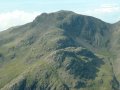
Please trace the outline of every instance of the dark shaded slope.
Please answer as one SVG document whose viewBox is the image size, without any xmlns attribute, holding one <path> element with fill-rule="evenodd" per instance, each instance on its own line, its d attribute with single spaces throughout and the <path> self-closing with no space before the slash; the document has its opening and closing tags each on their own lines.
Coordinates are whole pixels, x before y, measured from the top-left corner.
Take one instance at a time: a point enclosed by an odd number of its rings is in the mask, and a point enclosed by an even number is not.
<svg viewBox="0 0 120 90">
<path fill-rule="evenodd" d="M 78 45 L 82 45 L 82 46 L 87 48 L 90 49 L 91 49 L 92 46 L 93 49 L 97 49 L 97 48 L 101 49 L 105 48 L 104 49 L 110 48 L 109 47 L 111 32 L 109 28 L 110 28 L 110 24 L 108 24 L 92 17 L 79 15 L 71 15 L 71 16 L 67 18 L 68 19 L 64 21 L 60 24 L 60 28 L 64 29 L 66 34 L 70 37 L 73 38 Z"/>
</svg>

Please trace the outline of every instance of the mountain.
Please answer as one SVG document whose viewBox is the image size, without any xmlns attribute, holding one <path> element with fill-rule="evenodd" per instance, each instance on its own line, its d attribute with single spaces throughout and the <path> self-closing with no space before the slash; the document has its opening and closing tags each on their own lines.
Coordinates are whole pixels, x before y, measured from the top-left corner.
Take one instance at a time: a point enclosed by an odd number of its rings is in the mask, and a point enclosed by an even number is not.
<svg viewBox="0 0 120 90">
<path fill-rule="evenodd" d="M 51 13 L 44 13 L 37 17 L 31 22 L 24 25 L 13 27 L 7 30 L 0 32 L 0 89 L 3 90 L 119 90 L 120 71 L 119 70 L 120 63 L 119 56 L 119 44 L 120 24 L 119 22 L 114 24 L 107 23 L 99 19 L 89 16 L 77 14 L 71 11 L 66 11 L 62 10 L 57 12 Z"/>
</svg>

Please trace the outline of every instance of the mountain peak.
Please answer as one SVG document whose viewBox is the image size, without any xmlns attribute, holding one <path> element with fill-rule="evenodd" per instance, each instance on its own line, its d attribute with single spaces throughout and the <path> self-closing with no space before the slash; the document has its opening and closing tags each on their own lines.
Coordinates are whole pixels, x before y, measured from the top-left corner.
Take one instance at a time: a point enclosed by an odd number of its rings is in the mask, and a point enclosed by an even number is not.
<svg viewBox="0 0 120 90">
<path fill-rule="evenodd" d="M 55 12 L 60 14 L 62 13 L 65 14 L 76 14 L 72 11 L 62 10 Z"/>
<path fill-rule="evenodd" d="M 61 11 L 49 13 L 43 13 L 35 18 L 35 19 L 32 24 L 37 25 L 35 24 L 40 24 L 41 23 L 45 25 L 49 25 L 49 27 L 52 23 L 53 24 L 55 25 L 56 23 L 61 21 L 68 17 L 73 15 L 77 15 L 77 14 L 71 11 L 59 10 Z"/>
<path fill-rule="evenodd" d="M 0 90 L 74 90 L 79 90 L 83 89 L 88 90 L 94 90 L 92 89 L 101 90 L 105 89 L 108 90 L 118 90 L 119 86 L 117 80 L 115 76 L 119 74 L 114 73 L 113 66 L 116 66 L 116 60 L 111 60 L 116 57 L 112 57 L 112 52 L 107 49 L 119 50 L 118 55 L 119 56 L 120 48 L 119 38 L 120 34 L 119 32 L 115 33 L 111 32 L 110 33 L 111 25 L 93 17 L 81 15 L 75 13 L 70 11 L 61 10 L 61 11 L 50 13 L 44 13 L 38 16 L 33 22 L 14 28 L 12 28 L 0 33 Z M 115 65 L 114 63 L 111 64 L 111 61 L 114 62 L 115 61 Z M 119 70 L 119 63 L 118 64 L 118 72 Z M 119 57 L 118 58 L 118 63 L 119 61 Z"/>
<path fill-rule="evenodd" d="M 50 18 L 63 17 L 73 14 L 75 14 L 75 13 L 71 11 L 61 10 L 60 11 L 49 13 L 42 13 L 41 15 L 37 16 L 35 20 L 39 19 L 40 18 L 45 18 L 50 17 Z"/>
</svg>

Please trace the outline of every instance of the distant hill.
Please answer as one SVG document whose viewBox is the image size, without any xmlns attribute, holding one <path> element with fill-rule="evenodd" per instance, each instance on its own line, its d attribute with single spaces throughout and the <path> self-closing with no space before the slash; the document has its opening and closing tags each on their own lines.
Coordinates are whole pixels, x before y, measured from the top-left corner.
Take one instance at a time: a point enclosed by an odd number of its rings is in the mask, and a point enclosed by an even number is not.
<svg viewBox="0 0 120 90">
<path fill-rule="evenodd" d="M 62 10 L 57 12 L 51 13 L 44 13 L 39 16 L 37 16 L 33 22 L 28 23 L 24 25 L 13 27 L 7 30 L 0 32 L 0 90 L 119 90 L 120 72 L 119 67 L 120 69 L 120 22 L 113 24 L 107 23 L 99 19 L 89 16 L 77 14 L 71 11 L 66 11 Z"/>
</svg>

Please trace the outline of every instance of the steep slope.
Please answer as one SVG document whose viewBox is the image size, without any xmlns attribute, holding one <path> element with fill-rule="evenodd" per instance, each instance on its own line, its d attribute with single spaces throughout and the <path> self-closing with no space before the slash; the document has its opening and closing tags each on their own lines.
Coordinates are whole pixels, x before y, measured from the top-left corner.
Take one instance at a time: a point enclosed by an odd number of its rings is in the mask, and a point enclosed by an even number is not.
<svg viewBox="0 0 120 90">
<path fill-rule="evenodd" d="M 60 12 L 50 13 L 51 14 L 44 13 L 39 16 L 32 22 L 25 25 L 20 26 L 11 28 L 5 31 L 0 33 L 0 86 L 1 90 L 80 90 L 91 90 L 95 89 L 102 90 L 118 90 L 119 84 L 116 78 L 113 67 L 109 58 L 109 49 L 113 46 L 110 41 L 113 34 L 111 27 L 111 25 L 93 17 L 81 15 L 75 13 L 70 11 L 58 11 Z"/>
<path fill-rule="evenodd" d="M 112 25 L 114 26 L 112 26 L 113 32 L 111 38 L 111 51 L 113 54 L 112 55 L 113 59 L 111 60 L 113 60 L 113 64 L 115 73 L 118 80 L 119 82 L 120 80 L 120 69 L 119 71 L 120 65 L 120 22 L 118 22 Z"/>
</svg>

